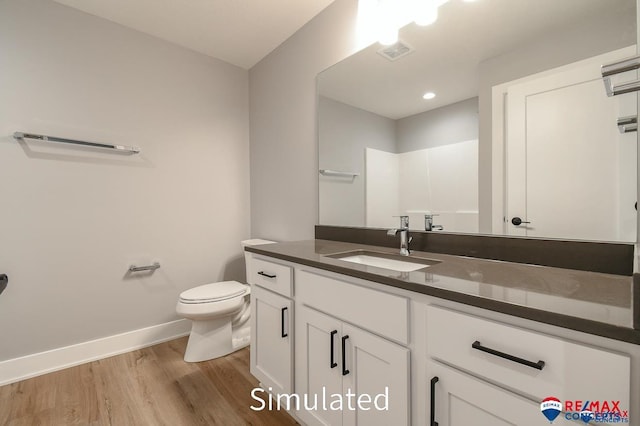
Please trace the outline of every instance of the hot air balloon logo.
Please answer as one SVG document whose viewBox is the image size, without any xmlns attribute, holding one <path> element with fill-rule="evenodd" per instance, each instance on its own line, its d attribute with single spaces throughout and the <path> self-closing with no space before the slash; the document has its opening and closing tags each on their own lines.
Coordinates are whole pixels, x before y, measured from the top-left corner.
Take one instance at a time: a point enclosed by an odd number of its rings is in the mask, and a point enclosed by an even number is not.
<svg viewBox="0 0 640 426">
<path fill-rule="evenodd" d="M 540 405 L 540 409 L 543 415 L 552 423 L 558 416 L 562 410 L 562 405 L 561 401 L 557 398 L 553 397 L 547 397 L 542 401 Z"/>
</svg>

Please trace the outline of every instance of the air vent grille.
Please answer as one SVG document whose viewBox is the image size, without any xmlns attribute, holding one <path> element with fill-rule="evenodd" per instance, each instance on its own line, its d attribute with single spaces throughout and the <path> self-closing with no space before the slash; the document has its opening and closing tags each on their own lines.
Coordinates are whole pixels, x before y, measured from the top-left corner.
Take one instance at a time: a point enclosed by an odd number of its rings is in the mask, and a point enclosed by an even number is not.
<svg viewBox="0 0 640 426">
<path fill-rule="evenodd" d="M 376 52 L 378 53 L 386 58 L 391 61 L 399 60 L 398 59 L 405 56 L 414 51 L 412 47 L 402 41 L 398 41 L 398 42 L 390 46 L 386 46 Z"/>
</svg>

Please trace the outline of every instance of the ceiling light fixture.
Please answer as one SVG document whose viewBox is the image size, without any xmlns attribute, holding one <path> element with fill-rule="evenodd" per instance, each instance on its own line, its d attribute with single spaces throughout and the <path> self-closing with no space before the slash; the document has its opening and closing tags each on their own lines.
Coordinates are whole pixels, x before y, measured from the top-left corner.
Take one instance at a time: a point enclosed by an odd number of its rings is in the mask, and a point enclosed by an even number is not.
<svg viewBox="0 0 640 426">
<path fill-rule="evenodd" d="M 387 46 L 392 45 L 398 42 L 398 29 L 391 26 L 380 29 L 379 34 L 378 40 L 381 45 Z"/>
<path fill-rule="evenodd" d="M 399 8 L 394 0 L 378 0 L 377 13 L 377 18 L 376 18 L 378 30 L 378 41 L 383 45 L 392 45 L 398 41 L 399 24 L 400 20 L 399 17 L 402 13 L 402 8 Z"/>
<path fill-rule="evenodd" d="M 432 92 L 427 92 L 423 95 L 423 99 L 428 100 L 430 100 L 436 97 L 436 94 Z"/>
<path fill-rule="evenodd" d="M 413 0 L 413 9 L 412 14 L 414 18 L 415 23 L 420 26 L 426 26 L 432 24 L 437 20 L 438 16 L 438 8 L 449 0 Z"/>
<path fill-rule="evenodd" d="M 390 45 L 398 42 L 398 33 L 400 28 L 413 20 L 418 26 L 426 26 L 434 23 L 438 18 L 438 8 L 450 0 L 377 0 L 377 4 L 374 4 L 375 18 L 372 22 L 376 22 L 375 27 L 378 29 L 377 36 L 379 42 L 384 45 Z M 475 1 L 473 0 L 464 0 L 467 1 Z"/>
</svg>

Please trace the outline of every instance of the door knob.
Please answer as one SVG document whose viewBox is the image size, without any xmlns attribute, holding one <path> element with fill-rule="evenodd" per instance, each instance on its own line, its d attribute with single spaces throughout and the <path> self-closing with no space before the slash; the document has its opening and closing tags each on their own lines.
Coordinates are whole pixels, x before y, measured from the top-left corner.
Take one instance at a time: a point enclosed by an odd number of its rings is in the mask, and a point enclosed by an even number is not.
<svg viewBox="0 0 640 426">
<path fill-rule="evenodd" d="M 516 226 L 518 226 L 522 224 L 527 224 L 532 223 L 528 221 L 524 221 L 519 217 L 513 217 L 511 221 L 512 224 Z"/>
<path fill-rule="evenodd" d="M 1 295 L 6 288 L 7 288 L 8 282 L 8 276 L 5 274 L 0 274 L 0 293 Z"/>
</svg>

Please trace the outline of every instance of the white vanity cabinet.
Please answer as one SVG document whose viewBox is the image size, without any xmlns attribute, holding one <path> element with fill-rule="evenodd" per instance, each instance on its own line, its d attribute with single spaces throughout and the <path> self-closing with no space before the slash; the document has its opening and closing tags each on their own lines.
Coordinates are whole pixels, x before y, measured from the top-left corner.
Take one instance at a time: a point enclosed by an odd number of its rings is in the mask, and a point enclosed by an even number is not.
<svg viewBox="0 0 640 426">
<path fill-rule="evenodd" d="M 631 370 L 640 366 L 640 348 L 635 345 L 568 330 L 311 267 L 253 255 L 251 272 L 252 292 L 252 322 L 251 372 L 275 393 L 296 394 L 300 399 L 300 410 L 289 410 L 304 425 L 372 425 L 413 426 L 503 425 L 539 425 L 547 422 L 539 407 L 544 398 L 555 397 L 562 401 L 619 401 L 621 410 L 629 410 L 628 424 L 635 424 L 638 379 L 631 376 Z M 554 419 L 554 425 L 577 424 L 561 416 Z"/>
<path fill-rule="evenodd" d="M 410 417 L 410 349 L 376 334 L 391 334 L 406 340 L 408 300 L 404 298 L 351 284 L 305 271 L 296 270 L 296 302 L 299 306 L 296 318 L 296 392 L 301 395 L 309 395 L 318 398 L 318 407 L 314 410 L 303 410 L 298 413 L 299 418 L 309 425 L 408 425 Z M 393 330 L 384 322 L 388 317 L 380 313 L 389 307 L 397 314 L 403 315 L 404 323 L 399 330 Z M 342 410 L 336 411 L 335 399 L 330 396 L 335 394 L 342 395 Z M 388 299 L 389 305 L 376 305 L 377 298 Z M 320 403 L 323 398 L 326 402 L 326 408 Z M 360 327 L 371 327 L 369 331 Z"/>
<path fill-rule="evenodd" d="M 621 409 L 628 409 L 630 400 L 630 356 L 572 342 L 543 334 L 436 306 L 427 306 L 427 379 L 431 403 L 435 405 L 435 413 L 428 413 L 441 426 L 468 425 L 468 419 L 487 419 L 476 424 L 502 424 L 537 425 L 543 418 L 538 404 L 546 397 L 555 397 L 561 400 L 602 401 L 620 401 Z M 553 424 L 571 423 L 559 416 Z"/>
<path fill-rule="evenodd" d="M 290 291 L 292 271 L 290 267 L 276 263 L 269 262 L 259 259 L 251 258 L 250 276 L 248 279 L 251 285 L 251 329 L 250 370 L 253 375 L 260 380 L 262 386 L 266 391 L 270 388 L 273 393 L 293 393 L 293 331 L 294 305 L 291 299 L 275 292 L 273 290 L 289 295 Z"/>
</svg>

